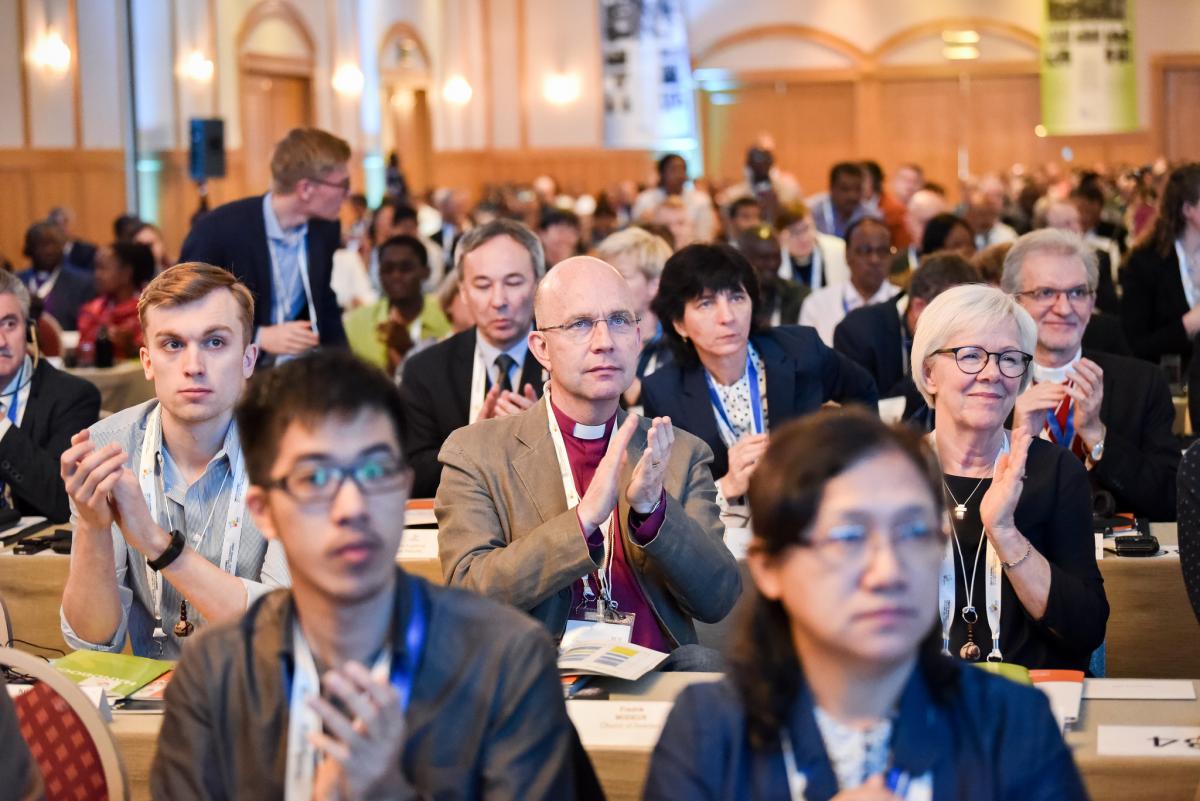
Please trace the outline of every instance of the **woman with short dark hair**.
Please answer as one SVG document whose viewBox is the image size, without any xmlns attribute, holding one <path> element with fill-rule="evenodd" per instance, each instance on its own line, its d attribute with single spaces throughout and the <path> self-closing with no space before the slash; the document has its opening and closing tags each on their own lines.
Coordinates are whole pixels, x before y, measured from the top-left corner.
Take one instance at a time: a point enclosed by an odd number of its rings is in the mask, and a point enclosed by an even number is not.
<svg viewBox="0 0 1200 801">
<path fill-rule="evenodd" d="M 643 798 L 742 801 L 791 798 L 812 801 L 887 801 L 929 799 L 940 801 L 1021 801 L 1086 798 L 1080 778 L 1041 692 L 943 657 L 935 624 L 939 565 L 946 542 L 940 470 L 916 431 L 887 427 L 866 412 L 825 410 L 777 431 L 750 486 L 753 535 L 747 559 L 756 589 L 742 621 L 728 677 L 719 683 L 691 685 L 679 695 L 652 758 Z"/>
<path fill-rule="evenodd" d="M 697 244 L 683 248 L 666 262 L 652 306 L 677 361 L 658 370 L 643 381 L 642 401 L 647 417 L 668 416 L 675 425 L 703 439 L 714 452 L 712 470 L 720 491 L 719 499 L 729 502 L 744 495 L 750 474 L 765 448 L 770 427 L 815 410 L 828 401 L 876 404 L 879 396 L 872 378 L 865 370 L 823 344 L 812 327 L 781 326 L 766 330 L 758 326 L 759 283 L 754 269 L 742 254 L 725 244 Z"/>
</svg>

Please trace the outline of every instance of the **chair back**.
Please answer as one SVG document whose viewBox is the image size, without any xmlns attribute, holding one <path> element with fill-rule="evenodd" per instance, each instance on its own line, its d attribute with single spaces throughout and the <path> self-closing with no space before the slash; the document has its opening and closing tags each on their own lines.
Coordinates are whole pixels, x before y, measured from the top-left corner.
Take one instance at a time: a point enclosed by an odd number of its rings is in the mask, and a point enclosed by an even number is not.
<svg viewBox="0 0 1200 801">
<path fill-rule="evenodd" d="M 113 736 L 98 711 L 86 695 L 72 682 L 49 664 L 34 656 L 11 648 L 0 648 L 0 665 L 32 678 L 34 682 L 30 688 L 13 699 L 21 731 L 43 778 L 46 801 L 73 801 L 82 797 L 98 801 L 128 801 L 129 792 L 123 764 Z"/>
</svg>

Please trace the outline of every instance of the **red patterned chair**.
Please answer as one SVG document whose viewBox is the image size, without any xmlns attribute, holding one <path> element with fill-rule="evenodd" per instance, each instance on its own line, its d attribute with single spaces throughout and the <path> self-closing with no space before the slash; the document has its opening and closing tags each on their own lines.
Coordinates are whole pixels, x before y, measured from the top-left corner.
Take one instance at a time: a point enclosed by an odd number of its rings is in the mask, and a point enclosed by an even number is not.
<svg viewBox="0 0 1200 801">
<path fill-rule="evenodd" d="M 43 776 L 46 801 L 128 801 L 129 792 L 123 766 L 112 735 L 97 709 L 77 686 L 47 663 L 29 654 L 9 648 L 0 648 L 0 665 L 35 679 L 32 687 L 13 699 L 22 734 Z"/>
</svg>

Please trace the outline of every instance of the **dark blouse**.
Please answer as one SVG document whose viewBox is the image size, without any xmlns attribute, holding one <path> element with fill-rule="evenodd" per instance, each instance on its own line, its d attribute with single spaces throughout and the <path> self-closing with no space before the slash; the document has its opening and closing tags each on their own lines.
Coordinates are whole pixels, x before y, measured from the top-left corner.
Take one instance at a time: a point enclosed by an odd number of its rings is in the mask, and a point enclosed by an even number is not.
<svg viewBox="0 0 1200 801">
<path fill-rule="evenodd" d="M 1050 713 L 1043 693 L 973 668 L 962 667 L 957 686 L 944 703 L 935 702 L 921 673 L 914 672 L 902 694 L 889 748 L 894 766 L 914 777 L 931 775 L 934 801 L 1078 801 L 1087 798 L 1077 770 Z M 788 798 L 787 774 L 780 745 L 757 749 L 748 740 L 745 710 L 739 693 L 729 681 L 688 686 L 678 697 L 653 755 L 643 795 L 644 801 L 772 801 Z M 805 775 L 807 801 L 826 801 L 838 793 L 837 780 L 816 721 L 811 693 L 803 687 L 787 724 L 798 770 Z"/>
<path fill-rule="evenodd" d="M 1096 559 L 1091 522 L 1091 491 L 1086 469 L 1069 451 L 1037 438 L 1030 444 L 1024 487 L 1014 516 L 1016 527 L 1051 565 L 1051 585 L 1045 613 L 1040 621 L 1029 616 L 1004 572 L 1001 589 L 1001 649 L 1005 661 L 1033 669 L 1053 668 L 1087 670 L 1091 653 L 1103 643 L 1109 609 Z M 965 521 L 953 520 L 969 575 L 982 532 L 979 506 L 992 481 L 986 478 L 969 502 L 965 502 L 980 479 L 946 475 L 953 496 L 968 506 Z M 991 650 L 991 635 L 986 613 L 986 549 L 975 564 L 974 600 L 979 619 L 974 626 L 974 642 L 980 646 L 982 659 Z M 960 614 L 967 597 L 957 553 L 955 557 L 956 600 L 951 637 L 951 653 L 957 656 L 966 638 L 967 627 Z M 953 512 L 953 502 L 947 499 L 948 506 Z"/>
<path fill-rule="evenodd" d="M 1194 443 L 1183 455 L 1178 474 L 1178 540 L 1180 551 L 1180 559 L 1184 582 L 1196 616 L 1200 621 L 1200 443 Z"/>
</svg>

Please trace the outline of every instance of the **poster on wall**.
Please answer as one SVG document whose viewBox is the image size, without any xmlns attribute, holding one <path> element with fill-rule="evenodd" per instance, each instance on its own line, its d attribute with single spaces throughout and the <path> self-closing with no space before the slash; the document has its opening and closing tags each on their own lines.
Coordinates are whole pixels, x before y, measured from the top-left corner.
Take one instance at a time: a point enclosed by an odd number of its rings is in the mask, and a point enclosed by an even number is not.
<svg viewBox="0 0 1200 801">
<path fill-rule="evenodd" d="M 681 0 L 600 0 L 603 65 L 605 145 L 610 148 L 659 149 L 673 140 L 695 139 L 694 99 L 685 19 Z"/>
<path fill-rule="evenodd" d="M 1041 57 L 1041 91 L 1042 123 L 1049 135 L 1122 133 L 1137 129 L 1136 74 L 1134 60 L 1133 0 L 1045 0 Z"/>
</svg>

